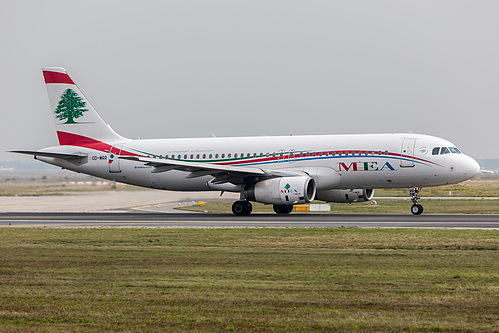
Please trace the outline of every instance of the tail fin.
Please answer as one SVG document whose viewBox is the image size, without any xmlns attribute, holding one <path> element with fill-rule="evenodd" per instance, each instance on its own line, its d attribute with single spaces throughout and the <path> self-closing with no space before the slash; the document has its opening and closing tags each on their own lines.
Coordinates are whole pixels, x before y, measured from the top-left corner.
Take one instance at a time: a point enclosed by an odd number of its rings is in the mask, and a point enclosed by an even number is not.
<svg viewBox="0 0 499 333">
<path fill-rule="evenodd" d="M 74 145 L 79 146 L 93 142 L 110 142 L 128 140 L 116 134 L 93 107 L 67 73 L 63 68 L 53 67 L 55 68 L 43 68 L 43 73 L 56 127 L 57 134 L 60 145 Z"/>
</svg>

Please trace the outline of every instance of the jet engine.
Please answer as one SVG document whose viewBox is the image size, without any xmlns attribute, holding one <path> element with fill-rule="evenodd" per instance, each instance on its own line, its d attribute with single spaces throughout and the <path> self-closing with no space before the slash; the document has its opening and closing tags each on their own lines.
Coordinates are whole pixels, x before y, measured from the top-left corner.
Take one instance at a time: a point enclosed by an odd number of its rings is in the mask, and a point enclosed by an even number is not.
<svg viewBox="0 0 499 333">
<path fill-rule="evenodd" d="M 254 201 L 267 204 L 282 205 L 288 205 L 308 203 L 314 200 L 316 192 L 316 185 L 314 180 L 308 176 L 293 176 L 291 177 L 282 177 L 269 179 L 246 185 L 244 193 L 246 199 L 250 201 Z"/>
<path fill-rule="evenodd" d="M 347 203 L 368 201 L 372 200 L 374 193 L 374 189 L 332 189 L 334 190 L 322 191 L 317 191 L 317 200 L 320 200 L 328 202 Z"/>
</svg>

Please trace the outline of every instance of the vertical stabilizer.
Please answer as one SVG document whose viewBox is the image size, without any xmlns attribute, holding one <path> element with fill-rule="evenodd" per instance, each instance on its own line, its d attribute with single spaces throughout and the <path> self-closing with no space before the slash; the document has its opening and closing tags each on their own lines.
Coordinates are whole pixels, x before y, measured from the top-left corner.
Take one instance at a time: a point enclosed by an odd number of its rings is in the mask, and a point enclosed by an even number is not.
<svg viewBox="0 0 499 333">
<path fill-rule="evenodd" d="M 104 120 L 94 108 L 63 68 L 56 67 L 52 68 L 43 68 L 43 74 L 45 81 L 52 111 L 54 118 L 57 134 L 60 145 L 81 145 L 86 143 L 99 141 L 104 142 L 124 141 L 126 139 L 118 135 Z"/>
</svg>

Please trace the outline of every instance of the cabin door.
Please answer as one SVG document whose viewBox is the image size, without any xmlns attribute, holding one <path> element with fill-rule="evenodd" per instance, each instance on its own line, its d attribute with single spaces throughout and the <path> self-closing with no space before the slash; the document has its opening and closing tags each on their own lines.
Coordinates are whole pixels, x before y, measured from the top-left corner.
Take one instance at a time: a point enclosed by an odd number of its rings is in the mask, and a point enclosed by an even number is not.
<svg viewBox="0 0 499 333">
<path fill-rule="evenodd" d="M 280 150 L 278 153 L 278 163 L 288 162 L 293 163 L 295 159 L 294 152 L 295 154 L 294 150 L 290 150 L 288 151 L 284 150 Z"/>
<path fill-rule="evenodd" d="M 121 172 L 119 158 L 119 154 L 120 156 L 122 146 L 118 146 L 116 147 L 112 147 L 109 153 L 108 154 L 108 160 L 109 172 L 112 173 L 119 173 Z"/>
<path fill-rule="evenodd" d="M 402 139 L 401 151 L 400 162 L 400 167 L 413 167 L 415 166 L 414 157 L 414 151 L 415 147 L 416 139 Z"/>
</svg>

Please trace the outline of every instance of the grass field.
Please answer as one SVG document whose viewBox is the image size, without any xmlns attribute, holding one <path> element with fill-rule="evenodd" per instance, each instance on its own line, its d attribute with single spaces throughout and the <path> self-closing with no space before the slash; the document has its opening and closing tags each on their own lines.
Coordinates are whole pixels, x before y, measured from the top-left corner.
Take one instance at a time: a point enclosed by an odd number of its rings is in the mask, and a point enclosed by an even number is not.
<svg viewBox="0 0 499 333">
<path fill-rule="evenodd" d="M 336 228 L 332 229 L 0 229 L 0 332 L 119 331 L 158 332 L 162 331 L 311 332 L 352 331 L 370 332 L 374 331 L 497 332 L 499 320 L 499 230 L 437 230 L 359 229 Z"/>
<path fill-rule="evenodd" d="M 448 200 L 421 200 L 420 202 L 424 207 L 424 214 L 499 214 L 499 200 Z M 344 214 L 410 214 L 410 208 L 412 204 L 410 200 L 377 200 L 377 204 L 373 205 L 369 202 L 363 202 L 350 204 L 346 203 L 331 203 L 331 213 Z M 183 206 L 176 209 L 205 212 L 206 211 L 210 213 L 232 213 L 231 208 L 233 201 L 226 201 L 221 200 L 217 201 L 208 201 L 203 205 Z M 252 203 L 254 213 L 273 213 L 272 205 L 266 205 L 259 203 Z M 298 214 L 303 212 L 294 212 Z"/>
</svg>

